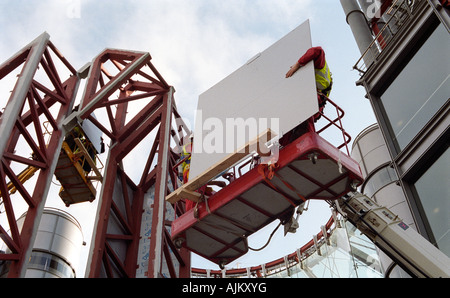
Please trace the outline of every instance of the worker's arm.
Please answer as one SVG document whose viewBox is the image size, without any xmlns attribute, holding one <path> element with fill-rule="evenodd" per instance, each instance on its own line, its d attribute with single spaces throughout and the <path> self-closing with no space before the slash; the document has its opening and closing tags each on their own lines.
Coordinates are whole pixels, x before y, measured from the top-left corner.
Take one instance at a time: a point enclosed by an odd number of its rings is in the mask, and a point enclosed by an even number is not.
<svg viewBox="0 0 450 298">
<path fill-rule="evenodd" d="M 287 78 L 291 77 L 296 72 L 300 69 L 302 65 L 300 65 L 297 61 L 297 63 L 291 66 L 289 71 L 287 72 L 286 77 Z"/>
<path fill-rule="evenodd" d="M 297 62 L 297 63 L 291 66 L 290 69 L 286 75 L 286 78 L 289 78 L 303 66 L 310 62 L 310 61 L 314 61 L 314 67 L 317 69 L 322 69 L 325 65 L 325 54 L 324 50 L 320 47 L 311 47 Z"/>
<path fill-rule="evenodd" d="M 309 61 L 314 61 L 314 67 L 317 69 L 322 69 L 325 65 L 325 54 L 324 50 L 320 47 L 313 47 L 308 50 L 298 61 L 298 63 L 302 66 L 306 65 Z"/>
</svg>

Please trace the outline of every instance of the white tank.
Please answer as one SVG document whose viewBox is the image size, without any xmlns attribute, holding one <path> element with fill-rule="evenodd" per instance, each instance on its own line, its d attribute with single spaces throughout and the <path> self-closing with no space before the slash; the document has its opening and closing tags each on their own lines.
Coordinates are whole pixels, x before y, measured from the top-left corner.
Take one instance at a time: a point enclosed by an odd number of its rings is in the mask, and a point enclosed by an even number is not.
<svg viewBox="0 0 450 298">
<path fill-rule="evenodd" d="M 83 244 L 83 237 L 81 227 L 77 220 L 70 214 L 61 210 L 52 208 L 45 208 L 42 215 L 33 249 L 25 276 L 31 278 L 73 278 L 77 276 L 74 268 L 77 267 L 80 257 L 81 248 Z M 25 214 L 18 219 L 19 229 L 22 226 Z"/>
</svg>

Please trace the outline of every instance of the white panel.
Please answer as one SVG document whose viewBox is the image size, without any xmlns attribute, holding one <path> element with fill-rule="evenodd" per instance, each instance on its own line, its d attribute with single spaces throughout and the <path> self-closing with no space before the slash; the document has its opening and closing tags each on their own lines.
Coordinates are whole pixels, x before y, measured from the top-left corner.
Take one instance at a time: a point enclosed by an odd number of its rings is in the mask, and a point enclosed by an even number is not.
<svg viewBox="0 0 450 298">
<path fill-rule="evenodd" d="M 269 127 L 280 136 L 289 131 L 319 111 L 318 107 L 313 62 L 302 68 L 293 76 L 287 80 L 285 76 L 289 69 L 311 46 L 311 39 L 309 21 L 307 21 L 261 53 L 250 59 L 247 63 L 223 80 L 199 96 L 198 107 L 194 133 L 194 151 L 191 164 L 190 179 L 196 177 L 207 169 L 255 138 Z M 250 130 L 245 138 L 239 136 L 238 132 L 242 133 L 245 129 Z M 243 120 L 239 126 L 236 121 L 239 117 Z M 248 128 L 254 123 L 254 129 Z"/>
<path fill-rule="evenodd" d="M 101 130 L 88 119 L 85 119 L 82 124 L 82 128 L 84 132 L 98 153 L 101 153 L 101 139 L 103 134 Z M 94 113 L 90 114 L 96 119 L 96 117 Z"/>
</svg>

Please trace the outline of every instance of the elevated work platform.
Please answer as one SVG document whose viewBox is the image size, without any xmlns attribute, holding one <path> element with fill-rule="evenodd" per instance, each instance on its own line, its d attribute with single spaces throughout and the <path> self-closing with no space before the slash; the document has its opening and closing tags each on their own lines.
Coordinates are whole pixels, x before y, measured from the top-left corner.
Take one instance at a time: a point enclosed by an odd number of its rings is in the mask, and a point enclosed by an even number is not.
<svg viewBox="0 0 450 298">
<path fill-rule="evenodd" d="M 63 142 L 55 173 L 55 175 L 61 184 L 61 189 L 59 195 L 66 206 L 84 202 L 92 202 L 96 196 L 96 189 L 92 181 L 102 181 L 102 175 L 97 164 L 101 164 L 100 160 L 97 158 L 97 154 L 105 152 L 100 130 L 88 121 L 84 121 L 83 124 L 76 124 L 67 134 Z"/>
<path fill-rule="evenodd" d="M 280 150 L 278 161 L 275 165 L 257 165 L 240 177 L 212 196 L 198 204 L 198 210 L 191 209 L 172 223 L 172 237 L 176 243 L 222 266 L 227 264 L 240 257 L 248 252 L 247 238 L 265 226 L 278 219 L 282 220 L 289 219 L 293 212 L 295 207 L 310 199 L 331 200 L 336 200 L 363 182 L 357 162 L 315 133 L 310 132 L 303 135 L 285 147 Z"/>
<path fill-rule="evenodd" d="M 72 204 L 90 201 L 91 203 L 95 198 L 96 194 L 96 190 L 91 181 L 88 177 L 80 161 L 78 155 L 74 154 L 68 144 L 64 141 L 60 154 L 55 172 L 55 175 L 62 187 L 59 194 L 64 203 L 68 206 Z"/>
</svg>

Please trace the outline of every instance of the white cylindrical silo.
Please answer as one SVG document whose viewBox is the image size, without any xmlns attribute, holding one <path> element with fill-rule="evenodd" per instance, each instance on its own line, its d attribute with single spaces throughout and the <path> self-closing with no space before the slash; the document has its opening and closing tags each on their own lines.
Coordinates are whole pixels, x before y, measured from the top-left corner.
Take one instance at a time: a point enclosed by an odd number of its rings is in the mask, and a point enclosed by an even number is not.
<svg viewBox="0 0 450 298">
<path fill-rule="evenodd" d="M 76 277 L 75 269 L 78 264 L 83 243 L 83 237 L 81 227 L 77 220 L 70 214 L 61 210 L 52 208 L 45 208 L 42 215 L 37 234 L 25 276 L 31 278 L 72 278 Z M 22 226 L 25 214 L 18 219 L 19 229 Z"/>
</svg>

